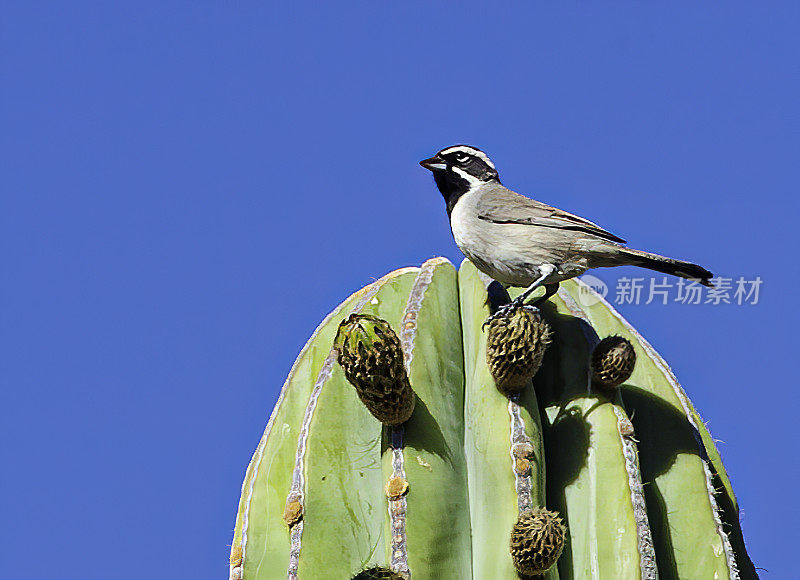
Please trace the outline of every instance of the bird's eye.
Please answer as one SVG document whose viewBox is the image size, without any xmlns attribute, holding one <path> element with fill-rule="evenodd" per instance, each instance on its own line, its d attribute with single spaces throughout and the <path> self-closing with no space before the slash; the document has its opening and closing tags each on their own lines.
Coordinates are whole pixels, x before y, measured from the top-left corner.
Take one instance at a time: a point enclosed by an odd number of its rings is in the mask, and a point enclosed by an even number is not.
<svg viewBox="0 0 800 580">
<path fill-rule="evenodd" d="M 455 156 L 455 161 L 460 164 L 465 164 L 470 160 L 470 156 L 464 153 L 457 153 Z"/>
</svg>

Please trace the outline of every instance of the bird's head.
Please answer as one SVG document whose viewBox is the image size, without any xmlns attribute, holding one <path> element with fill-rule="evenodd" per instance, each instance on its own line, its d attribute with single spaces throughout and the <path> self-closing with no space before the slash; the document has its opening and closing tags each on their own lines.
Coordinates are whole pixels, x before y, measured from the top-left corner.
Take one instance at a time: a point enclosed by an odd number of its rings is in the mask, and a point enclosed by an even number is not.
<svg viewBox="0 0 800 580">
<path fill-rule="evenodd" d="M 431 158 L 421 161 L 420 165 L 432 172 L 438 187 L 448 204 L 449 211 L 458 198 L 470 190 L 490 182 L 499 183 L 498 173 L 493 163 L 484 152 L 475 147 L 464 145 L 457 145 L 443 149 Z"/>
<path fill-rule="evenodd" d="M 433 156 L 420 162 L 421 166 L 432 171 L 435 177 L 442 174 L 451 174 L 456 178 L 466 180 L 472 183 L 498 180 L 498 173 L 493 163 L 484 152 L 475 147 L 464 145 L 457 145 L 443 149 Z"/>
</svg>

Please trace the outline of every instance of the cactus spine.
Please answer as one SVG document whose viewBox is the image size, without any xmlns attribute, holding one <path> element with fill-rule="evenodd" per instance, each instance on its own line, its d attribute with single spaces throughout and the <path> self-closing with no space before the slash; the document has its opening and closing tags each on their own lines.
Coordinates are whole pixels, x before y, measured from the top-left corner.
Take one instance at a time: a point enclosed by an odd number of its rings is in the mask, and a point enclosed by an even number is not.
<svg viewBox="0 0 800 580">
<path fill-rule="evenodd" d="M 468 262 L 457 271 L 442 258 L 391 273 L 348 298 L 319 326 L 294 364 L 245 476 L 231 553 L 230 577 L 251 580 L 270 578 L 518 578 L 532 561 L 548 564 L 547 555 L 559 560 L 544 573 L 544 578 L 622 577 L 626 578 L 687 577 L 755 578 L 755 571 L 745 552 L 731 485 L 707 430 L 663 360 L 606 302 L 579 306 L 580 282 L 565 282 L 559 295 L 512 324 L 511 336 L 535 335 L 540 346 L 527 351 L 516 342 L 497 339 L 499 328 L 481 330 L 488 313 L 487 280 Z M 359 379 L 336 361 L 348 347 L 335 338 L 341 322 L 370 321 L 359 329 L 364 350 L 380 334 L 380 346 L 393 351 L 392 384 L 404 387 L 396 391 L 381 383 L 395 415 L 382 425 L 363 404 L 355 388 Z M 592 356 L 601 338 L 614 335 L 628 341 L 637 357 L 631 374 L 609 390 L 600 386 Z M 562 549 L 534 529 L 533 522 L 552 512 L 547 530 L 565 534 Z M 508 357 L 495 366 L 486 351 L 489 343 Z M 628 371 L 626 361 L 612 357 L 611 369 Z M 417 393 L 411 413 L 401 393 Z M 402 352 L 402 370 L 398 365 L 394 334 Z"/>
</svg>

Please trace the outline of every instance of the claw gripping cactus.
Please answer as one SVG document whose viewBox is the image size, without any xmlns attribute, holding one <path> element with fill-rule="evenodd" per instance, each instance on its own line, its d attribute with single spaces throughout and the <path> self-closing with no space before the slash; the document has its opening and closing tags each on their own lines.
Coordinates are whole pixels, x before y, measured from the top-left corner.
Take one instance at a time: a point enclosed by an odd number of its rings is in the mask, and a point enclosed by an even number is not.
<svg viewBox="0 0 800 580">
<path fill-rule="evenodd" d="M 466 261 L 458 272 L 446 259 L 436 258 L 417 268 L 398 269 L 349 297 L 321 323 L 295 362 L 245 476 L 232 545 L 230 577 L 250 580 L 279 578 L 322 579 L 336 578 L 515 579 L 550 565 L 541 578 L 757 578 L 744 547 L 735 497 L 713 440 L 664 360 L 599 296 L 587 307 L 577 299 L 589 289 L 571 280 L 533 316 L 507 321 L 507 329 L 481 328 L 490 311 L 487 298 L 496 288 Z M 615 336 L 610 355 L 594 348 L 608 336 Z M 518 366 L 540 364 L 532 382 Z M 623 384 L 598 386 L 598 377 L 610 376 Z M 380 414 L 383 403 L 396 407 L 385 417 Z M 381 345 L 369 353 L 367 347 L 376 339 Z M 369 363 L 356 369 L 356 359 Z"/>
</svg>

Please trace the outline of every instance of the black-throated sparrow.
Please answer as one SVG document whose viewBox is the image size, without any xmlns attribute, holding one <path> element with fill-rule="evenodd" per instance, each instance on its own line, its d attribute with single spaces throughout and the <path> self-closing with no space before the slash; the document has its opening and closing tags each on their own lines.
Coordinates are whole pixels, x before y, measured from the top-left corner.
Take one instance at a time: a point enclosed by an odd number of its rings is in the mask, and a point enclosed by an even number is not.
<svg viewBox="0 0 800 580">
<path fill-rule="evenodd" d="M 622 246 L 625 241 L 585 219 L 516 193 L 501 185 L 495 165 L 482 150 L 466 145 L 456 145 L 440 151 L 434 156 L 419 163 L 432 172 L 436 183 L 445 200 L 454 238 L 459 248 L 478 269 L 506 286 L 526 287 L 525 291 L 508 307 L 518 307 L 538 286 L 544 286 L 545 294 L 534 302 L 543 302 L 557 291 L 560 282 L 579 275 L 591 268 L 633 265 L 698 281 L 704 285 L 711 286 L 712 273 L 698 265 Z"/>
</svg>

